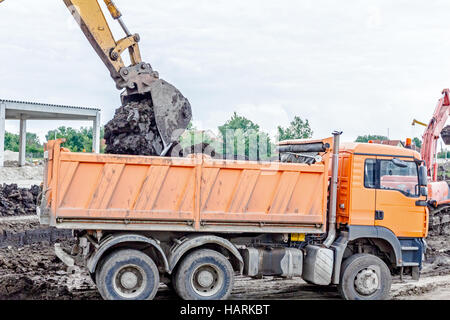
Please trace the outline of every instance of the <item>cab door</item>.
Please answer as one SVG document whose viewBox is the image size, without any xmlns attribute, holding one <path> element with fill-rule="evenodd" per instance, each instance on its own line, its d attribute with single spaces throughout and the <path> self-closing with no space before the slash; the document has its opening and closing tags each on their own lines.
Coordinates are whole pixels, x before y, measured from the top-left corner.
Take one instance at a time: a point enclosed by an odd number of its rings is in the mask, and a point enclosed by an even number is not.
<svg viewBox="0 0 450 320">
<path fill-rule="evenodd" d="M 359 155 L 354 157 L 352 168 L 352 176 L 350 188 L 351 190 L 351 204 L 349 220 L 349 225 L 358 225 L 373 226 L 374 222 L 373 215 L 375 211 L 376 187 L 376 157 L 371 157 L 367 158 Z"/>
<path fill-rule="evenodd" d="M 420 195 L 418 164 L 413 159 L 405 158 L 377 157 L 377 177 L 376 200 L 376 209 L 374 213 L 375 225 L 390 229 L 398 237 L 423 237 L 426 233 L 427 209 L 424 205 L 426 197 Z"/>
</svg>

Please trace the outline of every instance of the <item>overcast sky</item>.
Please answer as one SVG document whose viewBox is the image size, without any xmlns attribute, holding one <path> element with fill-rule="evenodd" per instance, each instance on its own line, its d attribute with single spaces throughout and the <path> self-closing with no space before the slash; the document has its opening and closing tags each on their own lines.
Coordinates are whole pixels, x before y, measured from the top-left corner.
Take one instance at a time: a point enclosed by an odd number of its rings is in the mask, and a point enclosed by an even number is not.
<svg viewBox="0 0 450 320">
<path fill-rule="evenodd" d="M 323 0 L 164 0 L 115 0 L 129 29 L 141 35 L 142 58 L 159 71 L 161 77 L 175 85 L 191 101 L 195 125 L 202 129 L 216 129 L 236 111 L 257 123 L 267 132 L 275 133 L 277 125 L 286 125 L 297 115 L 310 120 L 316 138 L 328 136 L 335 128 L 344 131 L 344 140 L 352 140 L 362 134 L 390 134 L 390 139 L 403 139 L 411 135 L 421 136 L 423 127 L 412 128 L 411 123 L 414 118 L 428 123 L 443 88 L 450 87 L 450 28 L 449 23 L 450 1 L 350 0 L 341 1 Z M 87 41 L 61 0 L 7 0 L 0 5 L 0 98 L 102 108 L 102 124 L 110 120 L 120 103 L 119 94 L 108 72 Z M 37 132 L 42 139 L 48 130 L 60 125 L 75 126 L 91 124 L 75 122 L 33 122 L 28 125 L 29 131 Z M 18 132 L 18 122 L 7 121 L 7 130 Z M 113 30 L 118 38 L 124 36 L 116 23 L 112 21 Z"/>
</svg>

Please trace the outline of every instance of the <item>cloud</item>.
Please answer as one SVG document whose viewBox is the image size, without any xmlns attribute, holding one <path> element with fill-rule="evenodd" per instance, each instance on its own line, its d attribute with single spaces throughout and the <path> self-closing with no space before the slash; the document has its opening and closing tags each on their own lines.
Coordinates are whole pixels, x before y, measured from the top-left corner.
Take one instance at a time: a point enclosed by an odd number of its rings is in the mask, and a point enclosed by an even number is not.
<svg viewBox="0 0 450 320">
<path fill-rule="evenodd" d="M 352 140 L 359 135 L 371 133 L 386 134 L 388 127 L 392 138 L 401 139 L 411 134 L 411 122 L 413 118 L 428 122 L 442 88 L 450 86 L 450 62 L 446 54 L 449 50 L 447 13 L 450 9 L 450 3 L 444 0 L 428 1 L 351 0 L 338 2 L 330 0 L 301 1 L 293 0 L 274 1 L 268 0 L 218 0 L 213 2 L 205 0 L 117 1 L 129 30 L 141 34 L 141 55 L 167 80 L 178 87 L 191 101 L 195 121 L 205 129 L 215 129 L 228 119 L 234 111 L 241 112 L 270 132 L 279 125 L 286 125 L 297 115 L 309 119 L 316 137 L 329 136 L 334 129 L 344 130 L 344 140 Z M 120 102 L 119 95 L 106 69 L 76 25 L 62 1 L 44 0 L 39 1 L 15 0 L 0 4 L 0 98 L 100 107 L 103 111 L 103 123 L 111 119 Z M 39 131 L 41 138 L 49 128 L 47 122 L 29 128 Z M 108 18 L 114 33 L 118 38 L 124 34 L 117 23 Z M 67 127 L 81 124 L 67 122 Z"/>
</svg>

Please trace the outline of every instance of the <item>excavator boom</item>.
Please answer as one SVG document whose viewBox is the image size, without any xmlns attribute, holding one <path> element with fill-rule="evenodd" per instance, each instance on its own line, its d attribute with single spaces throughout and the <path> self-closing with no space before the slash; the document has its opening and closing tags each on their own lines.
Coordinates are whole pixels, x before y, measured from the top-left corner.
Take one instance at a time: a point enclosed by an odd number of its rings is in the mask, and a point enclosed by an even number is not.
<svg viewBox="0 0 450 320">
<path fill-rule="evenodd" d="M 422 159 L 424 160 L 428 169 L 428 174 L 432 179 L 432 181 L 437 181 L 437 164 L 436 160 L 437 150 L 437 143 L 440 135 L 445 125 L 449 115 L 450 107 L 450 89 L 444 89 L 442 93 L 443 97 L 439 100 L 433 115 L 432 119 L 431 119 L 423 136 L 423 142 L 421 152 Z"/>
<path fill-rule="evenodd" d="M 125 37 L 116 41 L 98 1 L 94 0 L 63 0 L 88 40 L 109 71 L 111 76 L 115 82 L 117 89 L 122 90 L 121 98 L 123 106 L 133 101 L 152 101 L 151 107 L 155 116 L 156 125 L 164 145 L 164 150 L 168 150 L 184 131 L 187 127 L 192 117 L 191 107 L 188 100 L 174 86 L 159 78 L 158 72 L 154 71 L 149 63 L 142 61 L 138 43 L 140 39 L 139 34 L 131 34 L 122 19 L 122 15 L 112 0 L 103 0 L 113 19 L 117 20 L 125 33 Z M 131 66 L 125 66 L 121 55 L 128 50 Z"/>
</svg>

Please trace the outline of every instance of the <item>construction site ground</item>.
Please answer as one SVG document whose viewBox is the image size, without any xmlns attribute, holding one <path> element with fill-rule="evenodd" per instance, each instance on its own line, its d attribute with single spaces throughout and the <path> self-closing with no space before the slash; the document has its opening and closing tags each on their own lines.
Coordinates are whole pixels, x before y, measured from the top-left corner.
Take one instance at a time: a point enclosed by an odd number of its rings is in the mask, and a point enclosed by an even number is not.
<svg viewBox="0 0 450 320">
<path fill-rule="evenodd" d="M 0 228 L 3 232 L 3 244 L 0 250 L 0 300 L 11 299 L 44 300 L 96 300 L 101 298 L 86 269 L 77 267 L 72 273 L 68 273 L 65 265 L 55 256 L 53 242 L 61 242 L 64 247 L 69 247 L 74 243 L 69 232 L 40 227 L 37 217 L 0 218 Z M 392 290 L 392 299 L 404 300 L 417 299 L 450 299 L 450 247 L 447 235 L 428 237 L 429 250 L 421 278 L 418 282 L 407 280 L 394 279 Z M 268 277 L 261 279 L 253 279 L 245 277 L 237 277 L 231 299 L 242 300 L 287 299 L 291 300 L 330 299 L 340 299 L 337 289 L 333 287 L 324 287 L 308 284 L 299 278 L 283 279 Z M 176 295 L 165 285 L 161 284 L 156 299 L 178 299 Z M 9 238 L 5 237 L 5 233 L 9 234 Z M 34 241 L 28 241 L 34 236 Z"/>
<path fill-rule="evenodd" d="M 86 269 L 77 267 L 72 273 L 67 272 L 67 268 L 56 256 L 54 252 L 54 242 L 60 242 L 65 247 L 69 247 L 74 243 L 70 231 L 52 229 L 41 226 L 36 216 L 23 216 L 19 217 L 0 217 L 0 300 L 22 299 L 29 300 L 97 300 L 101 298 Z M 450 299 L 450 243 L 449 238 L 450 230 L 445 230 L 445 234 L 437 236 L 431 236 L 427 239 L 428 249 L 420 281 L 394 279 L 391 294 L 391 299 L 402 300 L 427 299 Z M 268 277 L 261 279 L 253 279 L 245 277 L 237 277 L 231 299 L 238 300 L 255 300 L 274 299 L 297 300 L 341 299 L 336 287 L 324 287 L 308 284 L 299 278 L 283 279 Z M 39 169 L 35 169 L 37 174 L 22 175 L 22 171 L 31 169 L 18 169 L 18 177 L 23 176 L 23 187 L 28 187 L 37 183 L 42 178 Z M 162 283 L 155 299 L 159 300 L 178 299 L 175 293 Z M 4 168 L 0 174 L 1 183 L 12 181 L 15 175 L 10 170 Z"/>
</svg>

